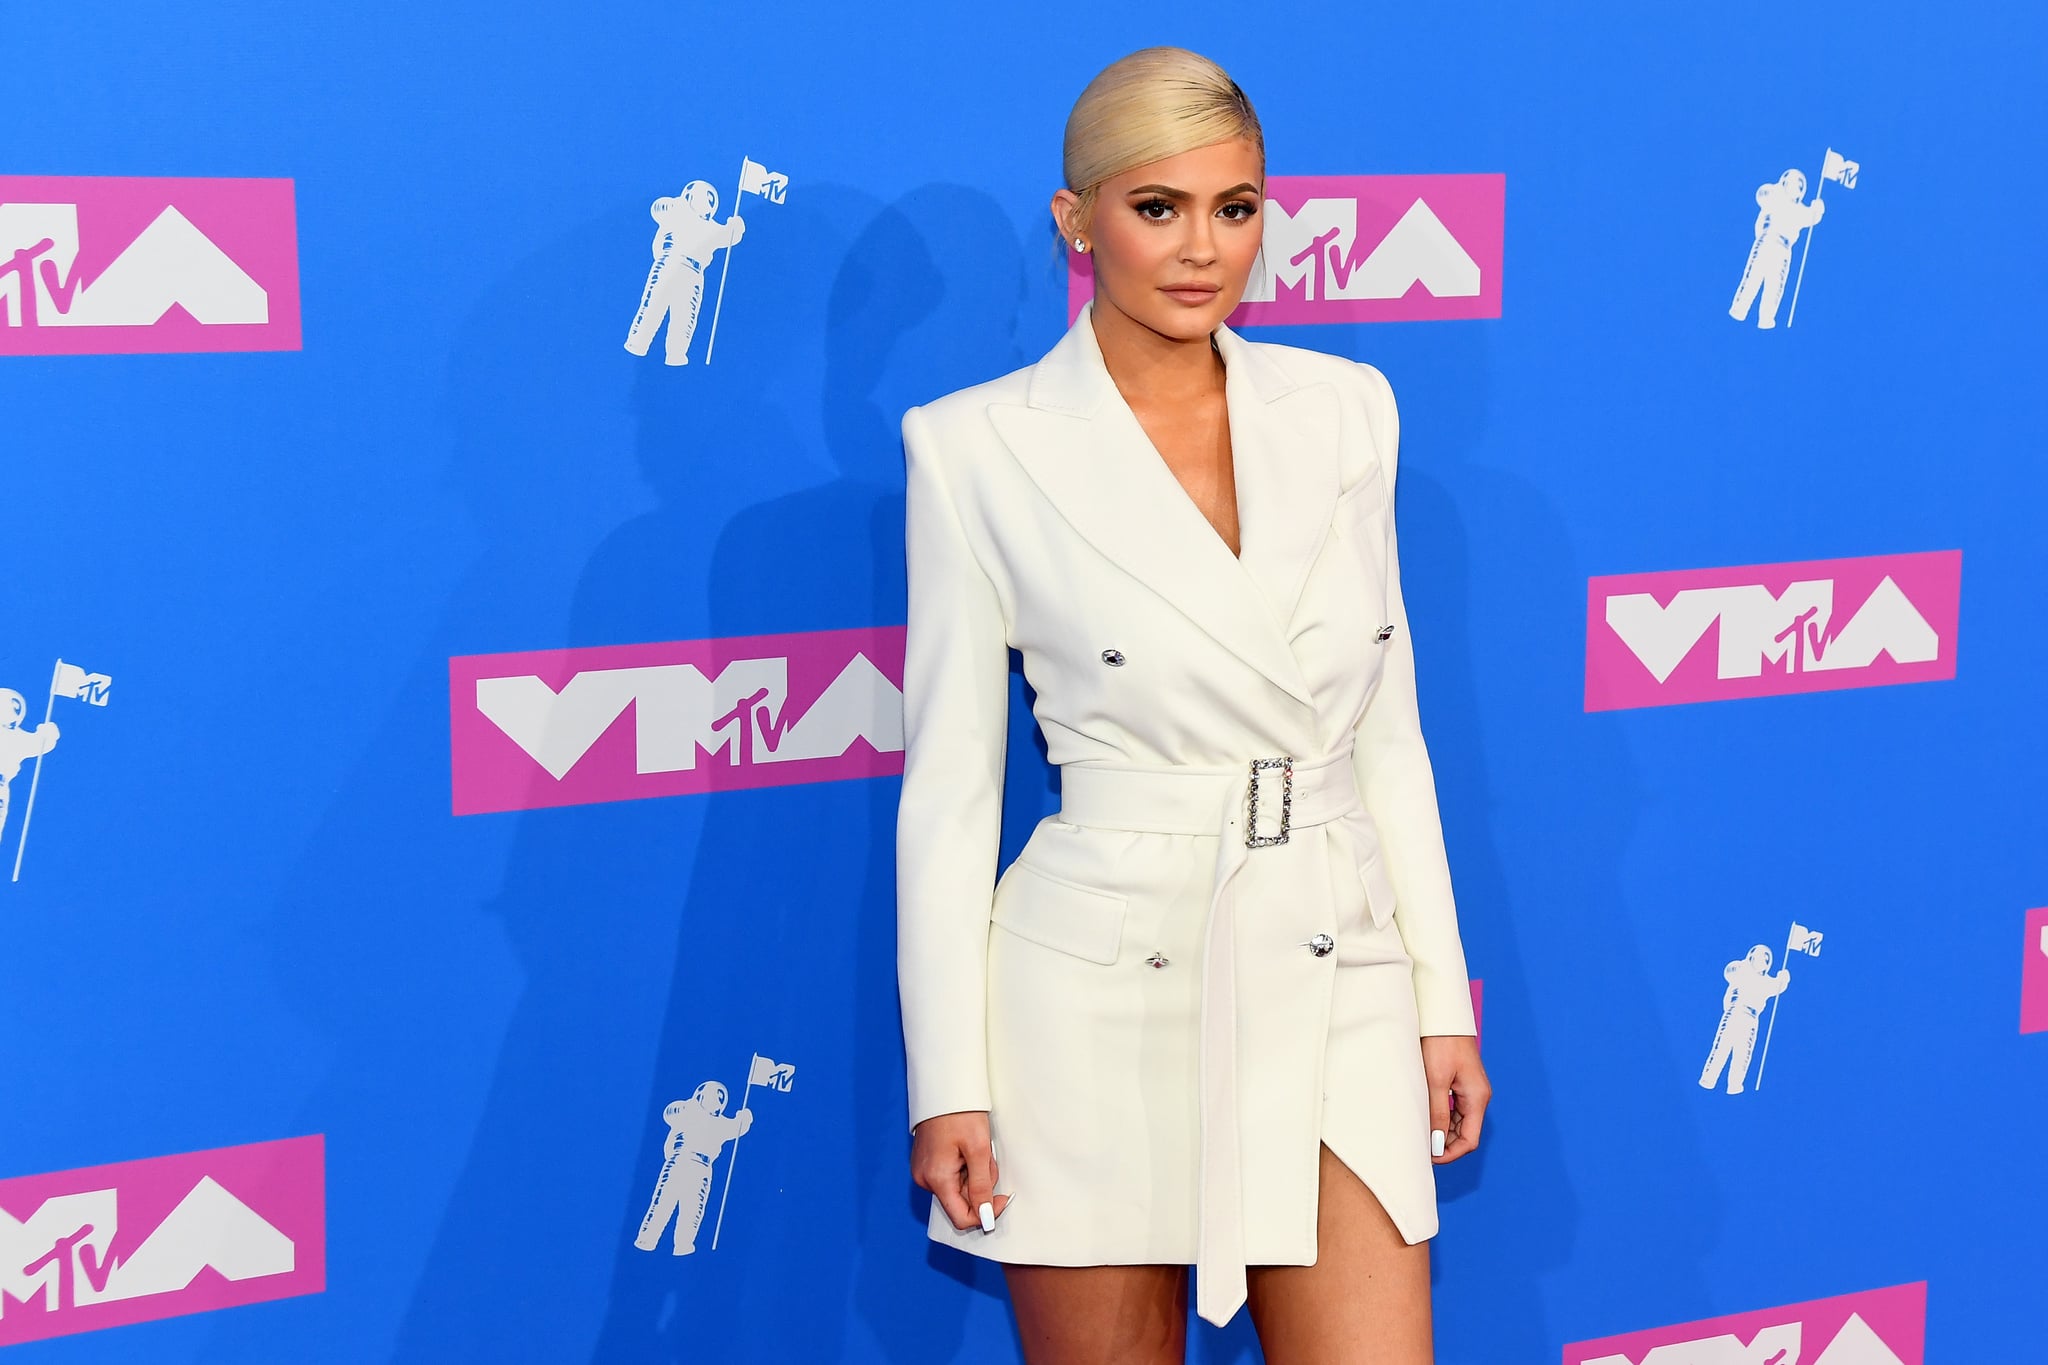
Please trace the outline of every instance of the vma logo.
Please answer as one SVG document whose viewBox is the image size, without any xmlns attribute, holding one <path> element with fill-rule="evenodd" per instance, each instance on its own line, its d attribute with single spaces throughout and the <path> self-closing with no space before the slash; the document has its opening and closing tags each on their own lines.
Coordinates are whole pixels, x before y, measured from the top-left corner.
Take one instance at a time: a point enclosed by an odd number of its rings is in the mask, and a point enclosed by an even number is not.
<svg viewBox="0 0 2048 1365">
<path fill-rule="evenodd" d="M 901 626 L 785 635 L 461 657 L 450 659 L 453 808 L 456 815 L 901 774 L 903 743 L 902 695 L 905 631 Z"/>
<path fill-rule="evenodd" d="M 1262 252 L 1244 298 L 1228 321 L 1239 326 L 1488 318 L 1501 317 L 1505 176 L 1497 174 L 1449 175 L 1269 176 L 1262 213 Z M 1093 295 L 1092 257 L 1069 252 L 1069 322 Z"/>
<path fill-rule="evenodd" d="M 317 1135 L 0 1181 L 0 1346 L 323 1291 L 325 1284 L 323 1137 Z"/>
<path fill-rule="evenodd" d="M 28 355 L 298 350 L 301 345 L 294 197 L 291 180 L 0 176 L 0 354 Z"/>
<path fill-rule="evenodd" d="M 1924 1365 L 1926 1284 L 1921 1282 L 1568 1345 L 1563 1352 L 1563 1365 Z"/>
<path fill-rule="evenodd" d="M 1596 711 L 1954 678 L 1962 552 L 1943 551 L 1865 558 L 1599 577 L 1589 581 L 1585 710 Z"/>
</svg>

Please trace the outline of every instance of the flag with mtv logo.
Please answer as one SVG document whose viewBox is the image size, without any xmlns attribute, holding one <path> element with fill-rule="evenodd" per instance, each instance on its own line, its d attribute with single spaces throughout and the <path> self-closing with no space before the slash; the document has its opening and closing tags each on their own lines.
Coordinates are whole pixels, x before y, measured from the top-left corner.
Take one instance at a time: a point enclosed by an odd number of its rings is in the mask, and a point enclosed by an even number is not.
<svg viewBox="0 0 2048 1365">
<path fill-rule="evenodd" d="M 1786 958 L 1796 952 L 1819 958 L 1824 934 L 1793 920 L 1789 931 L 1785 951 Z M 1782 992 L 1769 1002 L 1770 1018 L 1765 1030 L 1762 1054 L 1759 1059 L 1755 1087 L 1760 1089 L 1771 1040 L 1782 999 Z"/>
<path fill-rule="evenodd" d="M 735 214 L 740 197 L 749 194 L 757 195 L 770 203 L 784 204 L 790 179 L 787 174 L 770 170 L 749 156 L 744 156 L 735 201 Z M 724 294 L 737 244 L 727 248 L 722 266 L 705 357 L 706 365 L 712 362 Z"/>
<path fill-rule="evenodd" d="M 1825 152 L 1820 184 L 1815 187 L 1815 202 L 1820 203 L 1826 182 L 1833 181 L 1840 184 L 1847 190 L 1855 189 L 1861 168 L 1860 163 L 1847 159 L 1829 146 Z M 1798 275 L 1795 280 L 1786 324 L 1789 329 L 1796 319 L 1796 310 L 1807 260 L 1818 223 L 1817 216 L 1812 227 L 1808 228 L 1801 252 Z"/>
<path fill-rule="evenodd" d="M 11 881 L 19 882 L 38 792 L 44 757 L 57 741 L 58 731 L 52 723 L 55 703 L 60 698 L 80 700 L 94 707 L 104 708 L 108 703 L 112 679 L 108 674 L 94 673 L 59 658 L 54 665 L 43 724 L 37 731 L 43 738 L 34 751 L 34 765 L 11 877 Z M 0 798 L 0 812 L 4 812 L 6 802 Z"/>
<path fill-rule="evenodd" d="M 792 1089 L 795 1068 L 792 1064 L 781 1064 L 762 1054 L 754 1053 L 751 1058 L 746 1086 L 743 1090 L 740 1110 L 745 1111 L 752 1089 L 759 1088 L 787 1093 Z M 716 1250 L 737 1161 L 740 1137 L 733 1138 L 733 1151 L 727 1163 L 724 1189 L 721 1194 L 718 1218 L 714 1226 L 712 1248 Z"/>
<path fill-rule="evenodd" d="M 83 700 L 94 706 L 106 707 L 111 683 L 110 675 L 91 673 L 79 666 L 58 660 L 52 690 L 54 696 Z"/>
</svg>

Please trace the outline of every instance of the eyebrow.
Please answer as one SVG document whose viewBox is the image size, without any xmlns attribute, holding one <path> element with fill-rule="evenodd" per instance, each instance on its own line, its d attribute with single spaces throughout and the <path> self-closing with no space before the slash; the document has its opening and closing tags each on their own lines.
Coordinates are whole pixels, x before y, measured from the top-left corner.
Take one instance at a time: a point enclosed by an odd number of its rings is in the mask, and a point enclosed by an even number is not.
<svg viewBox="0 0 2048 1365">
<path fill-rule="evenodd" d="M 1195 197 L 1188 191 L 1169 186 L 1155 184 L 1137 187 L 1126 193 L 1130 195 L 1149 194 L 1178 201 L 1190 200 Z M 1249 182 L 1243 182 L 1216 195 L 1218 201 L 1226 200 L 1245 192 L 1258 192 L 1259 187 Z"/>
</svg>

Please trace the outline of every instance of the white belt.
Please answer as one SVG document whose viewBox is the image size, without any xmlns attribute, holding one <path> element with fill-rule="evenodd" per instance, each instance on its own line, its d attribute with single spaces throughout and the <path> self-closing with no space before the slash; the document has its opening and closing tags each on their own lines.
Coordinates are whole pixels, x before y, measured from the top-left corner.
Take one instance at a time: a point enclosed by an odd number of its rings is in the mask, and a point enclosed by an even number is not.
<svg viewBox="0 0 2048 1365">
<path fill-rule="evenodd" d="M 1200 1036 L 1200 1104 L 1202 1119 L 1196 1301 L 1198 1315 L 1217 1325 L 1225 1324 L 1246 1301 L 1245 1243 L 1236 1084 L 1235 897 L 1229 892 L 1236 873 L 1258 850 L 1287 843 L 1292 830 L 1331 822 L 1360 807 L 1351 755 L 1347 752 L 1301 764 L 1285 756 L 1256 760 L 1237 770 L 1184 767 L 1123 768 L 1075 764 L 1063 765 L 1061 819 L 1072 824 L 1127 831 L 1220 836 L 1204 950 Z M 1320 935 L 1308 945 L 1319 956 L 1328 955 L 1332 941 Z"/>
</svg>

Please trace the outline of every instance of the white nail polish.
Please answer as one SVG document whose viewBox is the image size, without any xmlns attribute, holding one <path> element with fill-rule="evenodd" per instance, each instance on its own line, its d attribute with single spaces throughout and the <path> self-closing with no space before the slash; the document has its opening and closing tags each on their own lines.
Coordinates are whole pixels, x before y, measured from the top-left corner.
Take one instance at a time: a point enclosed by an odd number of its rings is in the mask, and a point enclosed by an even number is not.
<svg viewBox="0 0 2048 1365">
<path fill-rule="evenodd" d="M 1446 1144 L 1446 1134 L 1444 1130 L 1437 1130 L 1433 1129 L 1431 1133 L 1431 1148 L 1432 1156 L 1439 1157 L 1444 1156 Z"/>
<path fill-rule="evenodd" d="M 979 1215 L 982 1230 L 986 1233 L 995 1230 L 995 1215 L 992 1202 L 984 1201 L 979 1207 Z"/>
</svg>

